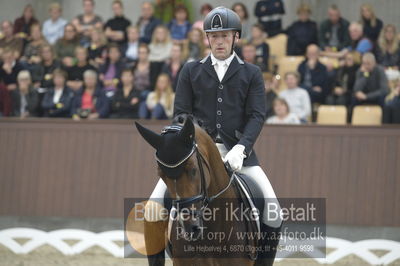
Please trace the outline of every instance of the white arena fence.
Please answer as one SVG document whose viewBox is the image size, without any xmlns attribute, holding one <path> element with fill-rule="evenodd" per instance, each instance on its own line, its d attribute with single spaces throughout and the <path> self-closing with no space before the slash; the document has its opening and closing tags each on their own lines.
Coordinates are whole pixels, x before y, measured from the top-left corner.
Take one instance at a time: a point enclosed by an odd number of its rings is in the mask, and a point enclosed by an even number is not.
<svg viewBox="0 0 400 266">
<path fill-rule="evenodd" d="M 30 228 L 9 228 L 11 229 L 0 230 L 0 244 L 7 248 L 16 254 L 27 254 L 44 245 L 48 245 L 56 249 L 65 256 L 80 254 L 91 247 L 97 246 L 102 248 L 115 257 L 124 257 L 124 247 L 117 244 L 116 242 L 124 242 L 124 231 L 118 230 L 96 233 L 84 230 L 76 229 L 64 229 L 47 232 Z M 326 244 L 326 248 L 334 250 L 329 252 L 325 258 L 311 258 L 321 264 L 332 264 L 349 255 L 354 255 L 362 259 L 372 265 L 387 265 L 399 259 L 400 259 L 400 242 L 380 239 L 372 239 L 353 242 L 339 238 L 327 237 Z M 387 253 L 378 258 L 371 250 L 381 250 Z M 28 239 L 24 244 L 19 244 L 15 239 Z M 66 241 L 71 240 L 77 241 L 73 245 L 69 245 Z M 284 257 L 290 257 L 292 253 L 286 253 Z M 279 258 L 275 261 L 280 261 L 285 258 Z"/>
</svg>

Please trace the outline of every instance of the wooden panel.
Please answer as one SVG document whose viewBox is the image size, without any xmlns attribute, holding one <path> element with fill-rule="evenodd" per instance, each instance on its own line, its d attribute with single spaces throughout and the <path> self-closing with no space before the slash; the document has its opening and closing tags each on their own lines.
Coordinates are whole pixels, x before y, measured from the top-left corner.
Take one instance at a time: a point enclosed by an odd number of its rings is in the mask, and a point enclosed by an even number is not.
<svg viewBox="0 0 400 266">
<path fill-rule="evenodd" d="M 0 119 L 0 215 L 55 216 L 100 217 L 121 217 L 123 213 L 123 198 L 128 197 L 148 197 L 157 181 L 153 151 L 141 138 L 130 120 L 112 120 L 77 122 L 66 120 L 35 119 L 22 121 L 17 119 Z M 400 226 L 400 170 L 398 166 L 400 155 L 400 127 L 384 127 L 318 126 L 276 126 L 266 125 L 260 136 L 256 145 L 256 150 L 263 168 L 266 172 L 279 197 L 327 197 L 327 218 L 329 223 L 355 225 Z M 168 122 L 141 121 L 152 130 L 158 131 Z"/>
</svg>

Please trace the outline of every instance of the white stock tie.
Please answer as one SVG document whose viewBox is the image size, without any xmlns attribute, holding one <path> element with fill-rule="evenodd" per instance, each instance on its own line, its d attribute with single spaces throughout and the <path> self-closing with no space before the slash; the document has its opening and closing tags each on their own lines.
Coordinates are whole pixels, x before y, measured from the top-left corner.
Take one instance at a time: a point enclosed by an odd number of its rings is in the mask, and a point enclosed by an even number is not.
<svg viewBox="0 0 400 266">
<path fill-rule="evenodd" d="M 226 72 L 226 62 L 224 61 L 218 61 L 216 62 L 217 68 L 217 74 L 220 81 L 221 82 Z"/>
</svg>

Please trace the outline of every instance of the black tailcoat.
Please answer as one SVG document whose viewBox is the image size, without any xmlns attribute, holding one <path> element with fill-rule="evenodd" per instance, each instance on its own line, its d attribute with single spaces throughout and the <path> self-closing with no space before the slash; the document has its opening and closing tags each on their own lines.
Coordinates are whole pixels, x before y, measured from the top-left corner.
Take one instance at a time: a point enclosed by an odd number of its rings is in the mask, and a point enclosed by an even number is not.
<svg viewBox="0 0 400 266">
<path fill-rule="evenodd" d="M 257 66 L 243 62 L 238 56 L 234 56 L 222 81 L 220 82 L 211 62 L 211 57 L 207 56 L 204 60 L 192 62 L 185 64 L 179 76 L 176 93 L 174 108 L 174 116 L 185 114 L 191 114 L 203 121 L 205 125 L 209 130 L 209 134 L 215 138 L 218 134 L 228 150 L 237 144 L 241 144 L 245 146 L 245 152 L 248 156 L 244 161 L 244 166 L 251 166 L 258 165 L 258 161 L 254 152 L 252 152 L 253 146 L 263 126 L 265 119 L 265 97 L 263 77 L 260 70 Z"/>
</svg>

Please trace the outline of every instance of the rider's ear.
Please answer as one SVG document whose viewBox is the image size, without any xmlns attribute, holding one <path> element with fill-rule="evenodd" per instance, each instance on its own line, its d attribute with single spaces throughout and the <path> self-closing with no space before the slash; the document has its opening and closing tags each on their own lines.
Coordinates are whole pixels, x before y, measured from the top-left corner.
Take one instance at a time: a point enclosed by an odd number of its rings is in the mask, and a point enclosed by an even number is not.
<svg viewBox="0 0 400 266">
<path fill-rule="evenodd" d="M 141 135 L 151 146 L 157 150 L 160 148 L 163 142 L 163 137 L 160 135 L 146 128 L 139 124 L 140 123 L 135 122 L 135 124 L 138 130 Z"/>
<path fill-rule="evenodd" d="M 193 141 L 194 137 L 194 125 L 192 119 L 189 117 L 187 117 L 182 129 L 180 132 L 180 136 L 186 141 Z"/>
</svg>

